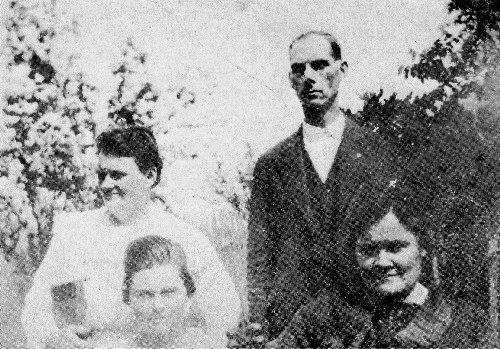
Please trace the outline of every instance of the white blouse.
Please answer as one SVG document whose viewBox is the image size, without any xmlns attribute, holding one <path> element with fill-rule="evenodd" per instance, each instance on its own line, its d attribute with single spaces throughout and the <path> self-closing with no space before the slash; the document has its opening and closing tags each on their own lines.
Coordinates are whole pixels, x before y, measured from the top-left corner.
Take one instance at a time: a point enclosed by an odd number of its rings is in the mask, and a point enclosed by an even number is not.
<svg viewBox="0 0 500 349">
<path fill-rule="evenodd" d="M 22 320 L 23 326 L 27 336 L 29 348 L 42 348 L 49 334 L 58 328 L 53 315 L 51 287 L 78 280 L 82 284 L 86 306 L 85 319 L 87 324 L 96 330 L 119 328 L 123 326 L 122 322 L 129 310 L 122 300 L 122 288 L 124 276 L 123 260 L 126 248 L 131 241 L 145 235 L 159 235 L 179 243 L 185 251 L 189 270 L 195 282 L 197 289 L 193 299 L 195 305 L 200 309 L 208 331 L 221 338 L 222 334 L 237 326 L 240 313 L 240 301 L 230 276 L 206 236 L 191 226 L 164 211 L 161 205 L 151 204 L 145 217 L 129 226 L 114 225 L 109 219 L 105 208 L 78 213 L 64 213 L 57 216 L 53 227 L 53 237 L 47 253 L 35 275 L 33 285 L 26 297 Z"/>
</svg>

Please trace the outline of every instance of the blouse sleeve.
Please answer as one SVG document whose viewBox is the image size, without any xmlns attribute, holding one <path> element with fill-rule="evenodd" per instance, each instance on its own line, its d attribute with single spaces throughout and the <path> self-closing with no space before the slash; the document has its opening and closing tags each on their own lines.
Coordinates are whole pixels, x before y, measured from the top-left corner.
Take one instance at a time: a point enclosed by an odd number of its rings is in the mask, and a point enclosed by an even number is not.
<svg viewBox="0 0 500 349">
<path fill-rule="evenodd" d="M 182 246 L 185 251 L 188 263 L 188 268 L 194 279 L 196 288 L 195 294 L 193 299 L 196 307 L 198 308 L 205 321 L 207 333 L 212 337 L 215 343 L 227 343 L 226 333 L 236 328 L 240 319 L 241 311 L 241 303 L 233 281 L 230 275 L 224 266 L 215 249 L 206 236 L 191 226 L 186 224 L 182 238 Z"/>
<path fill-rule="evenodd" d="M 53 236 L 46 254 L 41 264 L 35 274 L 32 287 L 27 294 L 25 300 L 25 305 L 21 317 L 22 325 L 26 335 L 28 348 L 44 348 L 45 342 L 52 333 L 58 330 L 57 324 L 53 315 L 52 304 L 52 296 L 51 292 L 52 286 L 68 282 L 74 278 L 71 274 L 71 265 L 75 263 L 74 258 L 69 258 L 72 254 L 70 248 L 73 244 L 69 239 L 70 235 L 65 223 L 66 213 L 55 217 L 53 232 Z"/>
</svg>

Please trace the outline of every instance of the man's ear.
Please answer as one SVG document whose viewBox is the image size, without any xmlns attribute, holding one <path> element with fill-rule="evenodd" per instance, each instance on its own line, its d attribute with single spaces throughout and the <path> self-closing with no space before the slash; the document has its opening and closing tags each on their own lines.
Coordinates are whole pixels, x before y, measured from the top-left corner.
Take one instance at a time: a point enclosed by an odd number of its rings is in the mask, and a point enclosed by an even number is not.
<svg viewBox="0 0 500 349">
<path fill-rule="evenodd" d="M 289 73 L 289 84 L 292 89 L 297 93 L 298 93 L 297 88 L 298 88 L 298 84 L 296 80 L 296 78 L 295 80 L 291 71 Z"/>
<path fill-rule="evenodd" d="M 344 60 L 341 64 L 340 69 L 343 74 L 346 75 L 348 71 L 348 63 L 345 61 Z"/>
<path fill-rule="evenodd" d="M 151 187 L 156 183 L 157 179 L 157 173 L 156 169 L 150 169 L 146 175 L 147 179 L 151 182 L 150 185 Z"/>
</svg>

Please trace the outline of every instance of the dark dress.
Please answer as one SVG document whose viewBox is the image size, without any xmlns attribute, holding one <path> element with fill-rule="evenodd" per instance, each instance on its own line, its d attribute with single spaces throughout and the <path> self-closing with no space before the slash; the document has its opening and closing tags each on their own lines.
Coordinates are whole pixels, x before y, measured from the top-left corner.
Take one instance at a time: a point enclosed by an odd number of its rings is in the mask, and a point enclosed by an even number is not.
<svg viewBox="0 0 500 349">
<path fill-rule="evenodd" d="M 435 292 L 431 292 L 426 302 L 421 306 L 403 303 L 386 304 L 382 307 L 368 311 L 365 307 L 350 304 L 334 292 L 323 292 L 318 298 L 300 309 L 288 327 L 276 340 L 268 345 L 272 348 L 484 348 L 488 347 L 488 317 L 482 309 L 464 301 L 453 301 Z"/>
</svg>

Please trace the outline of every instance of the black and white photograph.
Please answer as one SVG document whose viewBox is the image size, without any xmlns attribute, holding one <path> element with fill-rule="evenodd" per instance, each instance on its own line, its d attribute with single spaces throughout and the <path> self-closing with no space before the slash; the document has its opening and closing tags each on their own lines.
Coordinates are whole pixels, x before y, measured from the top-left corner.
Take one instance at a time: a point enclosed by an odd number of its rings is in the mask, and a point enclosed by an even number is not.
<svg viewBox="0 0 500 349">
<path fill-rule="evenodd" d="M 0 348 L 54 349 L 217 348 L 274 349 L 321 348 L 499 348 L 500 196 L 500 2 L 493 0 L 306 0 L 0 0 Z"/>
</svg>

